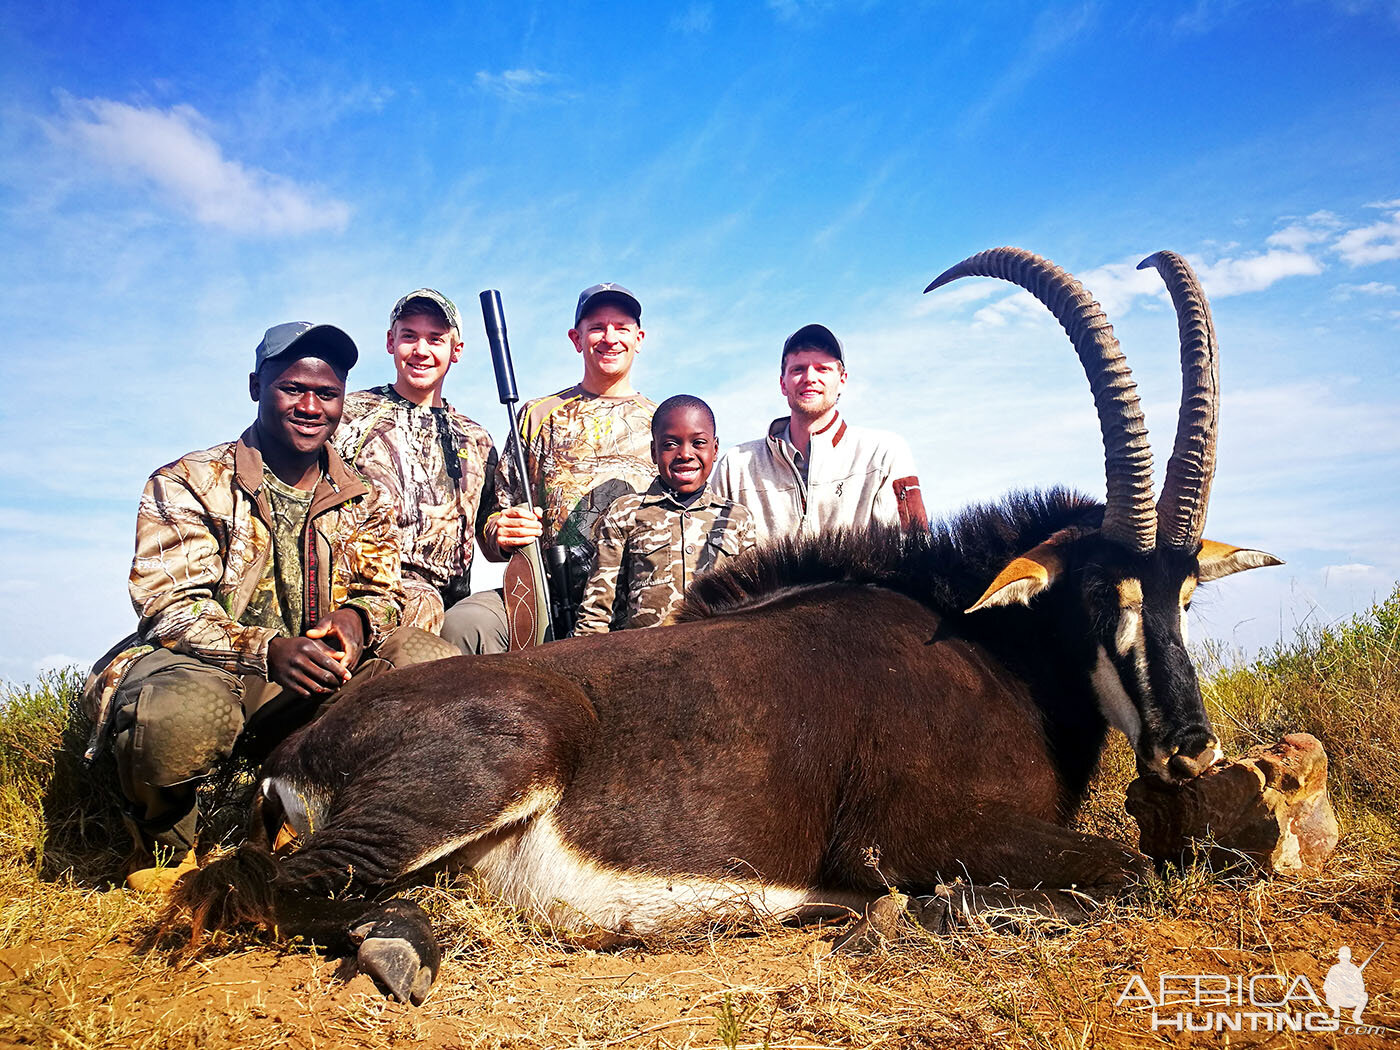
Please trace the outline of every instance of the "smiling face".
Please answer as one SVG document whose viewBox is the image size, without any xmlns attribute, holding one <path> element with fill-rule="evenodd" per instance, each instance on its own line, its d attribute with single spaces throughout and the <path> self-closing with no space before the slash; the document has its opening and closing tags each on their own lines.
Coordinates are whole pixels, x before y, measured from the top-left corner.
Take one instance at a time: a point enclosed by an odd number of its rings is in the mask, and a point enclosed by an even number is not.
<svg viewBox="0 0 1400 1050">
<path fill-rule="evenodd" d="M 845 368 L 836 357 L 824 350 L 814 349 L 801 349 L 787 354 L 783 360 L 779 386 L 793 413 L 814 421 L 828 414 L 836 405 L 846 381 Z"/>
<path fill-rule="evenodd" d="M 716 456 L 716 439 L 712 420 L 704 410 L 695 405 L 684 405 L 668 411 L 664 417 L 655 421 L 651 452 L 661 481 L 674 492 L 683 496 L 699 491 L 705 484 L 712 470 Z"/>
<path fill-rule="evenodd" d="M 569 337 L 584 360 L 584 388 L 596 393 L 625 383 L 645 334 L 637 320 L 622 307 L 614 303 L 602 303 L 580 319 L 576 328 L 570 330 Z"/>
<path fill-rule="evenodd" d="M 441 404 L 441 387 L 451 365 L 460 359 L 463 345 L 457 333 L 440 314 L 417 313 L 399 317 L 387 333 L 387 350 L 394 358 L 396 373 L 395 390 L 402 396 L 418 404 Z"/>
<path fill-rule="evenodd" d="M 267 362 L 260 371 L 250 376 L 250 395 L 258 402 L 257 424 L 259 435 L 270 453 L 298 459 L 315 457 L 332 435 L 341 418 L 346 380 L 329 362 L 315 356 L 303 356 L 292 360 L 279 368 L 280 358 Z"/>
</svg>

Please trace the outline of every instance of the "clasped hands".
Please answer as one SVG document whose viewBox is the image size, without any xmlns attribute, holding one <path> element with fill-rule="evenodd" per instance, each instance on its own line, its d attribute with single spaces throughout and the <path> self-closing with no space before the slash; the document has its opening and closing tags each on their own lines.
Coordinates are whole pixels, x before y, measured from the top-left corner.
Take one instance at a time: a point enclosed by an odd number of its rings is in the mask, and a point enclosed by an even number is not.
<svg viewBox="0 0 1400 1050">
<path fill-rule="evenodd" d="M 293 695 L 304 698 L 325 696 L 349 681 L 362 656 L 365 637 L 364 619 L 358 611 L 343 607 L 324 617 L 303 636 L 273 638 L 268 645 L 268 679 Z"/>
</svg>

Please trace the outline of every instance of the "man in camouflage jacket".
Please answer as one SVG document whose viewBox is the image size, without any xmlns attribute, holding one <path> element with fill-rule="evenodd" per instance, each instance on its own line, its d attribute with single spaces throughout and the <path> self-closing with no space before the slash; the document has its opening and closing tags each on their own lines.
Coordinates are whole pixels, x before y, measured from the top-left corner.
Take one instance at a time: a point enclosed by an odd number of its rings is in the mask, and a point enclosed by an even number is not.
<svg viewBox="0 0 1400 1050">
<path fill-rule="evenodd" d="M 454 303 L 435 289 L 422 288 L 404 295 L 391 310 L 386 345 L 396 367 L 395 382 L 348 395 L 335 443 L 341 454 L 393 504 L 403 557 L 404 623 L 444 636 L 453 645 L 462 641 L 444 622 L 448 610 L 471 593 L 470 578 L 475 539 L 483 538 L 487 517 L 497 509 L 495 489 L 497 454 L 487 430 L 453 408 L 441 395 L 446 376 L 463 351 L 459 315 Z"/>
<path fill-rule="evenodd" d="M 570 602 L 578 604 L 595 556 L 597 527 L 608 506 L 619 496 L 644 490 L 655 474 L 650 459 L 650 423 L 656 404 L 633 389 L 629 376 L 645 336 L 640 324 L 641 306 L 635 296 L 617 284 L 601 284 L 580 293 L 569 339 L 583 359 L 583 378 L 577 386 L 526 402 L 520 411 L 520 433 L 511 435 L 498 465 L 496 488 L 498 509 L 487 522 L 485 548 L 504 558 L 539 537 L 546 547 L 562 546 L 567 550 Z M 460 605 L 464 633 L 488 634 L 503 648 L 508 634 L 503 601 L 498 591 L 474 596 Z M 524 444 L 528 479 L 520 479 L 515 468 L 514 442 Z"/>
<path fill-rule="evenodd" d="M 179 873 L 191 865 L 197 818 L 196 786 L 241 738 L 255 758 L 316 713 L 349 678 L 452 653 L 439 639 L 412 629 L 397 630 L 400 616 L 399 549 L 390 508 L 326 444 L 340 417 L 345 375 L 358 356 L 351 337 L 333 326 L 293 322 L 269 329 L 256 352 L 249 390 L 258 405 L 258 417 L 239 439 L 182 457 L 152 474 L 141 497 L 129 590 L 139 619 L 136 633 L 113 648 L 93 669 L 83 699 L 94 726 L 88 758 L 111 742 L 139 863 L 181 858 Z M 164 888 L 172 871 L 155 867 L 133 872 L 129 883 L 139 889 Z"/>
</svg>

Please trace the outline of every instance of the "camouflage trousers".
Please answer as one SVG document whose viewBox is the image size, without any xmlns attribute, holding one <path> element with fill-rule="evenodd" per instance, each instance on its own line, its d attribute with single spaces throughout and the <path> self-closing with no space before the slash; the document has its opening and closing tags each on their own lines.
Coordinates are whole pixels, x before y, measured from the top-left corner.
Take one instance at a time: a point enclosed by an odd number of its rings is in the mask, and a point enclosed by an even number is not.
<svg viewBox="0 0 1400 1050">
<path fill-rule="evenodd" d="M 253 761 L 261 762 L 289 733 L 311 721 L 337 698 L 339 690 L 318 701 L 297 698 L 257 676 L 239 677 L 189 656 L 158 648 L 133 664 L 116 693 L 113 744 L 120 789 L 128 804 L 128 817 L 141 847 L 183 853 L 193 846 L 197 827 L 196 787 L 220 762 L 230 757 L 236 746 Z M 351 681 L 366 679 L 399 667 L 457 655 L 456 649 L 426 632 L 408 626 L 390 633 L 374 652 L 365 654 Z"/>
</svg>

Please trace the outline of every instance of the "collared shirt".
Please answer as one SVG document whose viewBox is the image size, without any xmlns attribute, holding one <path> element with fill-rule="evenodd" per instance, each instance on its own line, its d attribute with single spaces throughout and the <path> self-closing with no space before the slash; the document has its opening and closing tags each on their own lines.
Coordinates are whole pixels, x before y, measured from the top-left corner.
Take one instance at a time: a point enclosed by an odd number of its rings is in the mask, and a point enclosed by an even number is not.
<svg viewBox="0 0 1400 1050">
<path fill-rule="evenodd" d="M 809 474 L 809 459 L 796 446 L 792 436 L 790 416 L 780 436 L 781 442 L 786 446 L 786 450 L 799 474 L 804 485 L 808 482 Z"/>
<path fill-rule="evenodd" d="M 717 494 L 745 505 L 754 516 L 758 542 L 763 545 L 786 536 L 815 535 L 838 528 L 865 528 L 875 523 L 895 524 L 906 531 L 928 528 L 912 454 L 903 439 L 892 433 L 848 425 L 838 412 L 825 427 L 812 433 L 804 472 L 789 438 L 790 416 L 773 420 L 766 437 L 730 448 L 716 466 L 710 480 Z"/>
<path fill-rule="evenodd" d="M 667 623 L 675 613 L 692 579 L 755 546 L 753 519 L 745 507 L 717 497 L 707 485 L 687 507 L 656 478 L 644 493 L 619 496 L 603 517 L 598 537 L 597 562 L 586 588 L 575 635 L 657 626 Z"/>
</svg>

